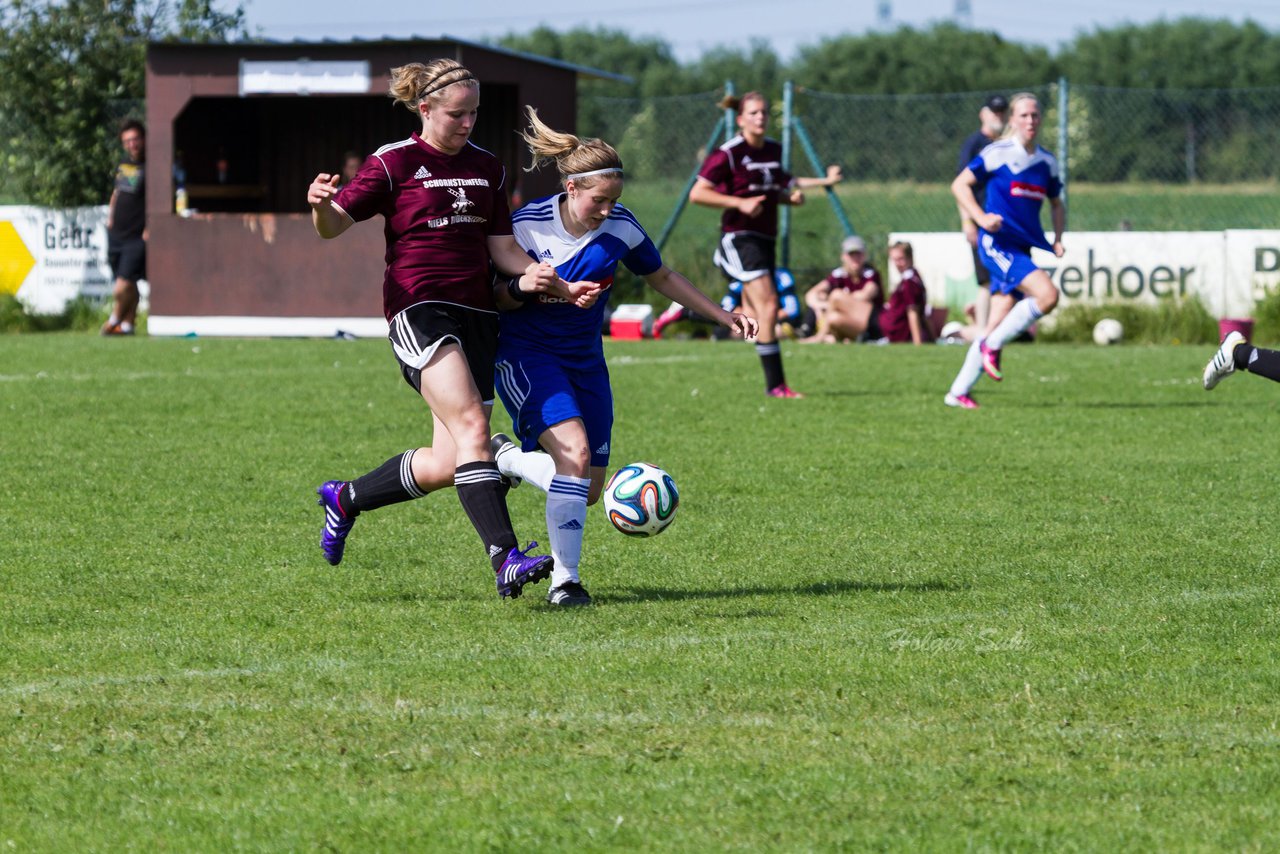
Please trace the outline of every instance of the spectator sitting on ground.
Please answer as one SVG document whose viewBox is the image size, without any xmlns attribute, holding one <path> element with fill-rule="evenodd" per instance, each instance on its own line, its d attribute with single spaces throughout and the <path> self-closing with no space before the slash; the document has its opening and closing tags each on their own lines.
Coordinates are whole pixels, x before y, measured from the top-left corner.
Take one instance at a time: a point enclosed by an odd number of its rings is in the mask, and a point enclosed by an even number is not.
<svg viewBox="0 0 1280 854">
<path fill-rule="evenodd" d="M 824 279 L 811 287 L 805 294 L 805 301 L 808 307 L 806 325 L 811 325 L 815 331 L 813 335 L 804 339 L 804 343 L 833 343 L 839 340 L 874 340 L 881 337 L 879 317 L 884 305 L 883 290 L 879 273 L 866 259 L 866 243 L 860 236 L 850 235 L 842 243 L 841 266 L 835 269 Z"/>
<path fill-rule="evenodd" d="M 914 267 L 913 251 L 910 243 L 902 241 L 892 244 L 889 254 L 890 260 L 899 274 L 900 280 L 880 317 L 880 326 L 886 343 L 911 343 L 918 345 L 931 341 L 931 333 L 926 320 L 927 297 L 924 283 Z"/>
</svg>

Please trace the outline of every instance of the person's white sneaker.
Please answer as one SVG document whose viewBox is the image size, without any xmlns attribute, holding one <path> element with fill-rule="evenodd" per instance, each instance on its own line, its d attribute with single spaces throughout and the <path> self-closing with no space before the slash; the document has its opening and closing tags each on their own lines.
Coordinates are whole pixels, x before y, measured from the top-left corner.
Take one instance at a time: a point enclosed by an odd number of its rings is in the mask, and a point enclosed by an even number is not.
<svg viewBox="0 0 1280 854">
<path fill-rule="evenodd" d="M 1244 335 L 1237 331 L 1231 331 L 1222 342 L 1218 350 L 1206 366 L 1203 375 L 1203 385 L 1205 390 L 1212 390 L 1221 380 L 1235 371 L 1235 367 L 1233 354 L 1236 347 L 1245 341 Z"/>
</svg>

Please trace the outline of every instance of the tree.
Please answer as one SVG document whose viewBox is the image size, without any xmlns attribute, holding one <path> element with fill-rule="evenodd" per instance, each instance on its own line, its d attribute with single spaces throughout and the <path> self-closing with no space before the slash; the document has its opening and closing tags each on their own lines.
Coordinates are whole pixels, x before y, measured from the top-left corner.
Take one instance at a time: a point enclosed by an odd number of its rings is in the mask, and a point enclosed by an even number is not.
<svg viewBox="0 0 1280 854">
<path fill-rule="evenodd" d="M 995 33 L 962 29 L 947 22 L 920 31 L 906 26 L 891 32 L 826 38 L 815 46 L 802 48 L 788 70 L 792 79 L 806 87 L 829 92 L 872 94 L 922 94 L 956 92 L 1015 91 L 1049 83 L 1058 76 L 1056 65 L 1047 50 L 1006 41 Z"/>
<path fill-rule="evenodd" d="M 171 37 L 194 41 L 217 41 L 243 34 L 243 7 L 226 14 L 213 9 L 209 0 L 180 0 L 176 7 L 162 0 L 62 0 L 58 2 L 11 0 L 0 14 L 0 169 L 9 194 L 33 203 L 62 207 L 103 202 L 108 192 L 112 167 L 119 153 L 117 132 L 120 120 L 130 116 L 141 118 L 145 75 L 146 43 Z"/>
<path fill-rule="evenodd" d="M 1175 21 L 1101 29 L 1076 37 L 1060 54 L 1060 65 L 1073 83 L 1112 87 L 1170 89 L 1246 88 L 1275 86 L 1280 76 L 1280 35 L 1270 33 L 1251 21 L 1239 25 L 1229 21 L 1186 18 Z"/>
</svg>

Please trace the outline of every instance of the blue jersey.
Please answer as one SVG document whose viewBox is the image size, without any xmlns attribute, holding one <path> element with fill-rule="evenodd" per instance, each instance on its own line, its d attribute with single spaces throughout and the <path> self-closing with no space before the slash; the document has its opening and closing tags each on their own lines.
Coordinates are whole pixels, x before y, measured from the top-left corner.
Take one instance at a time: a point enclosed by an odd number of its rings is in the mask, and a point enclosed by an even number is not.
<svg viewBox="0 0 1280 854">
<path fill-rule="evenodd" d="M 512 215 L 513 233 L 518 244 L 535 260 L 552 263 L 563 281 L 598 281 L 606 289 L 590 309 L 581 309 L 559 298 L 542 294 L 518 309 L 501 312 L 500 348 L 516 347 L 570 356 L 602 355 L 601 334 L 605 310 L 617 265 L 621 262 L 636 275 L 645 276 L 658 271 L 663 265 L 659 251 L 631 212 L 620 204 L 615 206 L 606 221 L 597 229 L 575 238 L 565 229 L 561 219 L 559 203 L 562 193 L 529 202 Z"/>
<path fill-rule="evenodd" d="M 1002 215 L 1003 224 L 1000 230 L 992 234 L 997 243 L 1008 245 L 1025 251 L 1033 246 L 1052 251 L 1040 219 L 1041 203 L 1047 198 L 1058 198 L 1062 188 L 1057 162 L 1053 155 L 1038 145 L 1030 154 L 1014 139 L 1002 139 L 984 148 L 967 166 L 981 184 L 986 183 L 986 212 Z"/>
</svg>

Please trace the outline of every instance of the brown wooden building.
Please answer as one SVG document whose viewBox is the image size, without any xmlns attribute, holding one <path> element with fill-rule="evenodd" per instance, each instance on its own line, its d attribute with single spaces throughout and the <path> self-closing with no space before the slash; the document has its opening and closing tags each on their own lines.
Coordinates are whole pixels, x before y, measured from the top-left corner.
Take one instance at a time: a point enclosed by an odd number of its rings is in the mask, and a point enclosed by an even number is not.
<svg viewBox="0 0 1280 854">
<path fill-rule="evenodd" d="M 314 233 L 305 195 L 317 172 L 339 172 L 345 151 L 365 155 L 420 128 L 420 120 L 387 97 L 391 67 L 448 56 L 467 66 L 481 81 L 481 108 L 472 140 L 504 161 L 515 202 L 555 190 L 553 171 L 522 172 L 528 158 L 513 131 L 522 125 L 521 105 L 532 104 L 553 128 L 575 128 L 577 78 L 581 74 L 624 79 L 592 69 L 447 37 L 433 39 L 304 43 L 150 44 L 147 53 L 149 332 L 162 335 L 333 335 L 339 331 L 368 336 L 386 333 L 381 304 L 384 246 L 381 218 L 358 224 L 337 240 L 324 241 Z M 175 212 L 174 159 L 184 171 L 189 216 Z"/>
</svg>

